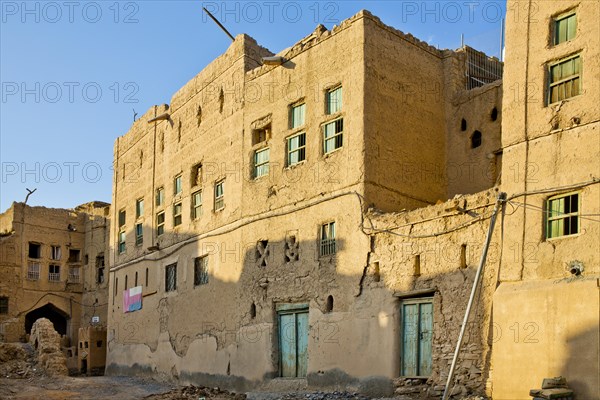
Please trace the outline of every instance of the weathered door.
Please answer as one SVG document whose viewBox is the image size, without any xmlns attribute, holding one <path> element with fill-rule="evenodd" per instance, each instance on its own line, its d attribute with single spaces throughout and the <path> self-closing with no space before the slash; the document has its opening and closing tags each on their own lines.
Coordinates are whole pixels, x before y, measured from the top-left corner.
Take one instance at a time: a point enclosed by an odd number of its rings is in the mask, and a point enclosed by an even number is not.
<svg viewBox="0 0 600 400">
<path fill-rule="evenodd" d="M 404 301 L 402 305 L 402 333 L 401 376 L 429 376 L 431 372 L 432 361 L 431 358 L 433 319 L 433 307 L 431 299 L 417 299 Z"/>
<path fill-rule="evenodd" d="M 283 377 L 305 377 L 307 372 L 308 350 L 308 311 L 305 307 L 293 309 L 294 305 L 282 306 L 278 312 L 279 320 L 279 337 L 280 359 L 280 375 Z"/>
</svg>

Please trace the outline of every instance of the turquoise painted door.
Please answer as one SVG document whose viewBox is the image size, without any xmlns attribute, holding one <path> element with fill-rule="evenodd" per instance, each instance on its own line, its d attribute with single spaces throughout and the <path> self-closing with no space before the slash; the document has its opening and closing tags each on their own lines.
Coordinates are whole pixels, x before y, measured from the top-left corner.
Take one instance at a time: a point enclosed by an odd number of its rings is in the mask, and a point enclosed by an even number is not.
<svg viewBox="0 0 600 400">
<path fill-rule="evenodd" d="M 431 301 L 407 301 L 402 304 L 402 335 L 401 376 L 429 376 L 431 373 L 432 360 L 431 359 L 432 337 L 433 323 L 433 307 Z"/>
<path fill-rule="evenodd" d="M 289 310 L 284 312 L 279 312 L 279 336 L 280 358 L 280 375 L 283 377 L 305 377 L 307 372 L 308 350 L 308 310 Z"/>
</svg>

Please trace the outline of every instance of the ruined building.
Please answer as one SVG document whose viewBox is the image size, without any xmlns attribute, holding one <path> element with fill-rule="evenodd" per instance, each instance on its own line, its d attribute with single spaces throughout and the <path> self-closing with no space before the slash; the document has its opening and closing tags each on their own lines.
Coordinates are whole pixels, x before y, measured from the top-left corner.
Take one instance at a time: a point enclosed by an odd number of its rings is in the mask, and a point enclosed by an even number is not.
<svg viewBox="0 0 600 400">
<path fill-rule="evenodd" d="M 227 386 L 241 390 L 279 384 L 279 378 L 296 378 L 313 388 L 356 388 L 372 394 L 393 392 L 393 379 L 402 376 L 420 377 L 437 391 L 447 367 L 443 362 L 455 339 L 434 324 L 442 312 L 457 323 L 472 273 L 472 255 L 459 273 L 461 280 L 448 280 L 438 288 L 400 279 L 407 265 L 392 244 L 381 242 L 365 213 L 422 209 L 459 194 L 476 193 L 497 183 L 501 164 L 501 63 L 467 47 L 455 51 L 439 50 L 382 23 L 365 10 L 329 31 L 322 27 L 277 56 L 240 34 L 228 49 L 174 95 L 170 105 L 155 106 L 134 123 L 130 131 L 116 140 L 111 231 L 108 374 L 159 374 L 185 382 Z M 474 380 L 468 391 L 483 390 L 486 373 L 480 358 L 486 354 L 482 341 L 473 336 L 470 346 Z M 487 221 L 479 221 L 466 239 L 479 243 Z M 484 212 L 494 194 L 478 199 Z M 434 273 L 423 258 L 422 276 Z M 380 255 L 394 261 L 395 269 L 376 257 Z M 422 321 L 424 331 L 415 334 L 415 321 Z M 435 222 L 428 228 L 444 230 L 444 222 Z"/>
<path fill-rule="evenodd" d="M 107 327 L 108 271 L 105 262 L 106 246 L 108 238 L 108 204 L 100 202 L 90 202 L 71 210 L 29 206 L 23 203 L 14 203 L 0 218 L 0 341 L 24 341 L 29 334 L 35 321 L 40 318 L 46 318 L 52 322 L 55 330 L 62 336 L 61 343 L 70 360 L 69 366 L 76 370 L 77 360 L 75 355 L 79 329 L 90 326 Z"/>
</svg>

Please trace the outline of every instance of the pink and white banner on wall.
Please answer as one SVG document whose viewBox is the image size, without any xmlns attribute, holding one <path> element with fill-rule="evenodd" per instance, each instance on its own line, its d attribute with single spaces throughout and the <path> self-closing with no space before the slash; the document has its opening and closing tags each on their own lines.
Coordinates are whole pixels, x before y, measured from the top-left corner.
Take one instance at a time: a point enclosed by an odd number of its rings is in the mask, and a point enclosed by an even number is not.
<svg viewBox="0 0 600 400">
<path fill-rule="evenodd" d="M 138 286 L 125 290 L 123 293 L 123 308 L 124 312 L 131 312 L 139 310 L 142 308 L 142 286 Z"/>
</svg>

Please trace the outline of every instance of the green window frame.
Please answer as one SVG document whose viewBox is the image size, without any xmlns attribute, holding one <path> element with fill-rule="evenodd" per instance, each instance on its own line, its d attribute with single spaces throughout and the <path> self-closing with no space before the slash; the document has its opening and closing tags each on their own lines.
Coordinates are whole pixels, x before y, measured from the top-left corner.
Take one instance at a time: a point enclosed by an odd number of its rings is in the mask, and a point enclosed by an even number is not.
<svg viewBox="0 0 600 400">
<path fill-rule="evenodd" d="M 549 84 L 548 103 L 551 104 L 579 95 L 581 92 L 581 81 L 582 63 L 580 54 L 571 57 L 552 64 L 549 67 Z"/>
<path fill-rule="evenodd" d="M 553 44 L 556 45 L 569 41 L 573 40 L 576 36 L 577 32 L 577 15 L 575 11 L 571 11 L 554 18 L 553 35 Z"/>
<path fill-rule="evenodd" d="M 298 128 L 304 125 L 305 123 L 306 104 L 302 103 L 297 105 L 291 106 L 290 113 L 290 128 L 293 129 Z"/>
<path fill-rule="evenodd" d="M 575 235 L 580 232 L 580 199 L 579 192 L 550 197 L 546 203 L 546 238 L 551 239 L 568 236 Z"/>
<path fill-rule="evenodd" d="M 303 132 L 290 137 L 287 140 L 287 165 L 290 166 L 297 164 L 305 160 L 306 156 L 306 134 L 307 133 Z"/>
</svg>

